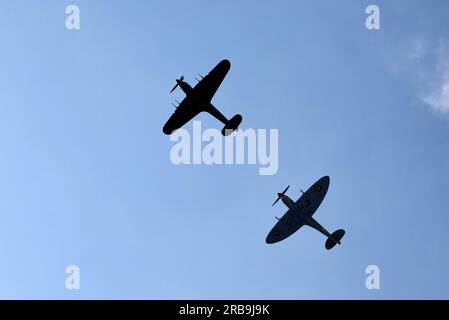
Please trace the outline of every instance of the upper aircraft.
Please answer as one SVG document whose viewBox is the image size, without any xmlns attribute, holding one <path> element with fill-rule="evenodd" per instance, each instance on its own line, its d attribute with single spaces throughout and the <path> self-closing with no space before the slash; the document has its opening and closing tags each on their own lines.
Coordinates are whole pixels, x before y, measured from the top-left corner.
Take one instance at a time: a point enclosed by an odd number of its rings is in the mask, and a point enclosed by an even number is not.
<svg viewBox="0 0 449 320">
<path fill-rule="evenodd" d="M 229 120 L 219 111 L 212 105 L 211 101 L 216 92 L 230 69 L 231 63 L 225 59 L 220 62 L 213 68 L 209 74 L 203 77 L 200 75 L 201 79 L 196 86 L 192 88 L 188 83 L 184 81 L 184 76 L 176 80 L 176 84 L 170 92 L 172 92 L 179 86 L 186 95 L 182 102 L 177 106 L 175 111 L 163 127 L 163 132 L 168 135 L 180 128 L 201 112 L 206 111 L 223 123 L 224 127 L 222 131 L 222 135 L 228 135 L 239 128 L 238 127 L 242 121 L 242 117 L 239 113 Z"/>
<path fill-rule="evenodd" d="M 332 249 L 337 244 L 341 244 L 340 240 L 342 239 L 345 233 L 344 229 L 340 229 L 331 234 L 314 219 L 312 217 L 322 202 L 328 190 L 330 179 L 328 176 L 324 176 L 315 183 L 305 192 L 301 191 L 304 194 L 295 202 L 284 193 L 289 189 L 289 185 L 282 193 L 278 193 L 278 199 L 273 203 L 273 207 L 280 199 L 289 209 L 281 219 L 277 218 L 278 222 L 269 233 L 266 239 L 266 243 L 271 244 L 284 240 L 294 233 L 300 228 L 305 225 L 312 227 L 326 236 L 327 240 L 324 247 L 328 250 Z"/>
</svg>

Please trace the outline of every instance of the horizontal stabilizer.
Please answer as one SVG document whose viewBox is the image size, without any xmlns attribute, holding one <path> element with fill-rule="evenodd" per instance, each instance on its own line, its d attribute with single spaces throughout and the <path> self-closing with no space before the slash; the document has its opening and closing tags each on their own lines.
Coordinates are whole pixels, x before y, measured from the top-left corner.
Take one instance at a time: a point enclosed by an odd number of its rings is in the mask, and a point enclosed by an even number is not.
<svg viewBox="0 0 449 320">
<path fill-rule="evenodd" d="M 237 114 L 229 120 L 227 124 L 224 127 L 222 131 L 222 135 L 225 136 L 226 136 L 230 135 L 233 131 L 237 130 L 242 121 L 242 116 L 239 114 Z"/>
<path fill-rule="evenodd" d="M 342 229 L 340 229 L 332 233 L 331 237 L 328 238 L 325 244 L 326 249 L 329 250 L 333 248 L 336 244 L 341 244 L 340 240 L 342 239 L 345 234 L 345 231 Z"/>
</svg>

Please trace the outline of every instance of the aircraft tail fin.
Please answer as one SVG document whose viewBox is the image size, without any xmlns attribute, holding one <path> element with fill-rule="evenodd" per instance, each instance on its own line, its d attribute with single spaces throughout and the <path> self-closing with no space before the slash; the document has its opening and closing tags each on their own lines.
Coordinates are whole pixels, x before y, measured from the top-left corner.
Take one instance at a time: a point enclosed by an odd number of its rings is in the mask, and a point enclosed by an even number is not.
<svg viewBox="0 0 449 320">
<path fill-rule="evenodd" d="M 336 244 L 341 244 L 340 240 L 342 239 L 345 234 L 345 231 L 342 229 L 340 229 L 332 233 L 331 237 L 328 238 L 325 244 L 326 249 L 329 250 L 333 248 Z"/>
<path fill-rule="evenodd" d="M 242 116 L 239 114 L 237 114 L 229 120 L 222 130 L 222 134 L 223 136 L 227 136 L 231 134 L 233 131 L 237 130 L 242 121 Z"/>
</svg>

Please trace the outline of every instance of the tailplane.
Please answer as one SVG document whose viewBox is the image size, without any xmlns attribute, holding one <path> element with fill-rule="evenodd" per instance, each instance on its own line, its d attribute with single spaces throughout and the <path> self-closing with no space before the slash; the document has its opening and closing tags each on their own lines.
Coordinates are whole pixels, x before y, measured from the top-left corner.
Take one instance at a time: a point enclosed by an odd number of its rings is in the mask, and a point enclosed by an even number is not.
<svg viewBox="0 0 449 320">
<path fill-rule="evenodd" d="M 223 136 L 227 136 L 231 134 L 233 131 L 237 130 L 242 121 L 242 116 L 239 114 L 237 114 L 229 120 L 222 130 L 222 134 Z"/>
<path fill-rule="evenodd" d="M 325 244 L 326 249 L 329 250 L 333 248 L 336 244 L 341 244 L 340 240 L 342 239 L 345 234 L 345 231 L 342 229 L 340 229 L 332 233 L 331 237 L 328 238 Z"/>
</svg>

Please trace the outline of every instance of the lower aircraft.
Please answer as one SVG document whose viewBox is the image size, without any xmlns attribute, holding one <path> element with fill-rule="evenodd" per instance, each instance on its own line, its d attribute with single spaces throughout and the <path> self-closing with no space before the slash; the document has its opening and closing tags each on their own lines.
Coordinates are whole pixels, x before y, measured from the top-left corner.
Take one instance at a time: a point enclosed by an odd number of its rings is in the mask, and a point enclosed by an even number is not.
<svg viewBox="0 0 449 320">
<path fill-rule="evenodd" d="M 177 106 L 175 111 L 163 127 L 163 132 L 168 135 L 180 128 L 201 112 L 206 111 L 224 124 L 222 134 L 226 136 L 237 130 L 242 120 L 242 116 L 238 114 L 228 120 L 221 112 L 212 105 L 211 101 L 216 92 L 230 69 L 231 64 L 228 60 L 224 59 L 217 64 L 205 77 L 200 76 L 201 78 L 193 89 L 185 80 L 183 76 L 176 80 L 176 84 L 171 91 L 172 92 L 179 86 L 186 96 L 181 103 Z"/>
<path fill-rule="evenodd" d="M 330 178 L 328 176 L 324 176 L 316 182 L 305 192 L 301 191 L 304 194 L 295 202 L 286 195 L 285 194 L 289 187 L 289 185 L 282 193 L 278 193 L 278 199 L 273 203 L 273 207 L 280 199 L 289 209 L 282 218 L 276 218 L 279 220 L 269 233 L 266 239 L 266 243 L 271 244 L 284 240 L 294 233 L 304 225 L 310 226 L 328 237 L 324 247 L 328 250 L 332 249 L 337 244 L 341 244 L 341 240 L 346 232 L 342 229 L 339 229 L 331 234 L 312 217 L 322 202 L 328 190 L 330 182 Z"/>
</svg>

